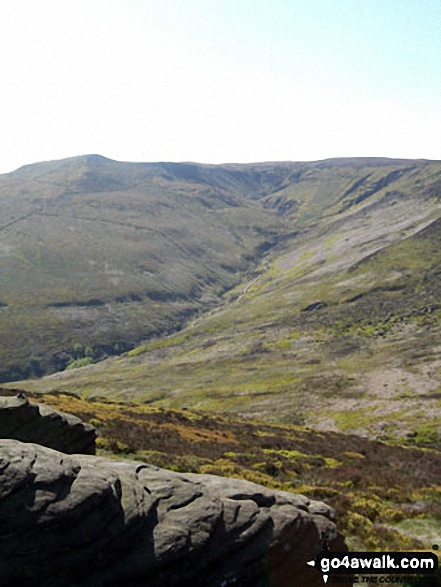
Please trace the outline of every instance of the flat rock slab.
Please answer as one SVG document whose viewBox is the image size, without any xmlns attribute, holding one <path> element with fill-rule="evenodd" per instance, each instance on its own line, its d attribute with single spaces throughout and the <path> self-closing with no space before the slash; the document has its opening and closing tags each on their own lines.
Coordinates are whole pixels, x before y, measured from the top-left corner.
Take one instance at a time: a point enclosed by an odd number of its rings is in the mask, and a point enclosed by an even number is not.
<svg viewBox="0 0 441 587">
<path fill-rule="evenodd" d="M 35 443 L 69 454 L 95 454 L 96 431 L 93 427 L 83 422 L 75 416 L 55 410 L 47 406 L 34 404 L 29 401 L 23 393 L 15 396 L 0 396 L 0 438 L 6 438 Z"/>
<path fill-rule="evenodd" d="M 204 475 L 175 473 L 136 461 L 119 461 L 84 455 L 70 456 L 42 446 L 11 440 L 0 440 L 0 586 L 5 587 L 115 587 L 119 586 L 172 587 L 311 587 L 323 585 L 321 575 L 305 563 L 318 554 L 323 545 L 322 536 L 326 531 L 331 550 L 347 550 L 332 520 L 333 512 L 327 505 L 287 492 L 273 491 L 247 481 Z"/>
</svg>

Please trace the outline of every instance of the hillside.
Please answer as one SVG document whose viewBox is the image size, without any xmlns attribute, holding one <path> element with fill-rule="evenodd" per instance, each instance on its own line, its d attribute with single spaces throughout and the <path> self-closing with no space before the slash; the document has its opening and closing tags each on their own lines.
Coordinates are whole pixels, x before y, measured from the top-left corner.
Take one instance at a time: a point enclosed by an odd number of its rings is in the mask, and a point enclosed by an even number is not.
<svg viewBox="0 0 441 587">
<path fill-rule="evenodd" d="M 185 329 L 164 338 L 154 338 L 121 357 L 26 383 L 26 388 L 38 391 L 67 390 L 94 397 L 106 396 L 127 400 L 138 399 L 168 408 L 192 407 L 199 410 L 224 411 L 285 423 L 301 423 L 320 429 L 354 433 L 375 438 L 404 439 L 407 443 L 440 448 L 441 396 L 440 321 L 440 193 L 441 164 L 430 161 L 334 160 L 318 163 L 213 167 L 213 172 L 239 173 L 244 185 L 260 185 L 239 197 L 243 205 L 275 223 L 274 244 L 254 252 L 254 266 L 246 265 L 235 275 L 242 282 L 224 292 L 221 304 L 190 321 Z"/>
<path fill-rule="evenodd" d="M 0 350 L 0 381 L 10 381 L 57 371 L 71 364 L 80 365 L 126 351 L 142 341 L 179 330 L 187 319 L 229 302 L 232 288 L 252 294 L 269 287 L 269 278 L 280 292 L 295 286 L 299 272 L 322 276 L 343 270 L 373 252 L 412 233 L 438 215 L 441 180 L 441 163 L 379 159 L 346 159 L 307 163 L 268 163 L 244 165 L 211 165 L 163 163 L 123 163 L 91 155 L 31 165 L 0 177 L 0 276 L 0 336 L 6 342 Z M 275 266 L 280 263 L 280 277 L 274 282 Z M 304 300 L 317 294 L 310 289 Z"/>
<path fill-rule="evenodd" d="M 440 542 L 441 498 L 439 479 L 441 468 L 441 455 L 439 451 L 393 446 L 353 436 L 330 432 L 320 433 L 297 426 L 271 425 L 263 422 L 245 421 L 228 416 L 188 411 L 166 410 L 132 402 L 87 401 L 74 395 L 48 394 L 37 399 L 57 409 L 67 410 L 94 425 L 98 431 L 98 452 L 101 456 L 133 459 L 183 472 L 205 473 L 246 479 L 274 489 L 280 489 L 303 494 L 309 498 L 323 500 L 335 508 L 338 526 L 343 532 L 352 550 L 430 549 L 432 545 Z"/>
<path fill-rule="evenodd" d="M 117 353 L 152 335 L 176 330 L 185 318 L 218 302 L 221 293 L 239 281 L 239 272 L 245 271 L 263 251 L 290 229 L 281 218 L 262 210 L 250 201 L 249 194 L 263 190 L 265 170 L 254 180 L 249 175 L 232 170 L 196 165 L 118 163 L 98 156 L 87 156 L 28 166 L 0 177 L 0 204 L 1 338 L 9 344 L 0 351 L 1 379 L 6 380 L 65 368 L 69 359 L 99 358 L 105 353 Z M 273 173 L 290 174 L 288 165 Z"/>
</svg>

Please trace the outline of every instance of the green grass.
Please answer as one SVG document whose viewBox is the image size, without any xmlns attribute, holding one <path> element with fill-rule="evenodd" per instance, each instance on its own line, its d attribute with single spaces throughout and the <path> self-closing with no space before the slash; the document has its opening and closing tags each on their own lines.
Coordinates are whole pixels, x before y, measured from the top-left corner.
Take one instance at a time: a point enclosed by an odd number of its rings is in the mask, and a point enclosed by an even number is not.
<svg viewBox="0 0 441 587">
<path fill-rule="evenodd" d="M 410 519 L 406 519 L 399 522 L 394 525 L 397 530 L 405 534 L 415 537 L 430 548 L 434 544 L 439 544 L 441 540 L 441 527 L 439 519 L 428 516 L 421 515 L 421 517 L 414 517 Z"/>
</svg>

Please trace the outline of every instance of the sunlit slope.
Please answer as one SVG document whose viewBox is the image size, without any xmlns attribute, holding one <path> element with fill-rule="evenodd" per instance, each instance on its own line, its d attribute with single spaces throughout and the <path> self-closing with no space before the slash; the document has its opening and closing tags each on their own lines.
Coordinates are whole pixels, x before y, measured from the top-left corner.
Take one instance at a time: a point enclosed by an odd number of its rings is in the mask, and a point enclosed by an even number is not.
<svg viewBox="0 0 441 587">
<path fill-rule="evenodd" d="M 71 358 L 82 360 L 87 349 L 89 359 L 130 348 L 143 338 L 177 329 L 187 317 L 219 302 L 219 294 L 241 281 L 243 275 L 269 250 L 303 228 L 305 212 L 318 207 L 321 216 L 326 215 L 329 207 L 349 194 L 355 177 L 367 178 L 409 172 L 409 168 L 419 168 L 425 178 L 438 171 L 436 164 L 382 160 L 339 160 L 307 164 L 279 163 L 222 166 L 166 163 L 123 163 L 93 155 L 30 165 L 0 177 L 0 305 L 1 309 L 0 335 L 4 343 L 0 352 L 0 381 L 63 369 Z"/>
<path fill-rule="evenodd" d="M 391 194 L 388 186 L 350 206 L 334 214 L 323 215 L 320 220 L 301 225 L 298 235 L 273 248 L 257 270 L 240 285 L 224 294 L 224 306 L 199 317 L 176 335 L 152 341 L 123 357 L 26 384 L 31 390 L 65 389 L 94 396 L 107 395 L 124 399 L 136 398 L 168 407 L 193 407 L 206 410 L 228 411 L 288 423 L 305 423 L 314 427 L 356 432 L 375 437 L 408 437 L 429 445 L 438 445 L 441 416 L 440 305 L 440 225 L 437 195 L 426 183 L 429 174 L 413 172 L 407 184 L 401 176 L 396 180 L 401 187 Z M 430 169 L 433 190 L 439 170 Z"/>
</svg>

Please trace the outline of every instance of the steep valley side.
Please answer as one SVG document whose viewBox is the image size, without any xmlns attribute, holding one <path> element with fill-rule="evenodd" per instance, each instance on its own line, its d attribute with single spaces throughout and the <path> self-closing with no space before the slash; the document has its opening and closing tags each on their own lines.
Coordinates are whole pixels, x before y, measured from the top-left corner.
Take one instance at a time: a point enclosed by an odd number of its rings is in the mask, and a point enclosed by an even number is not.
<svg viewBox="0 0 441 587">
<path fill-rule="evenodd" d="M 291 175 L 288 186 L 281 184 L 272 196 L 251 194 L 248 201 L 262 204 L 272 220 L 281 217 L 285 238 L 275 234 L 274 245 L 261 250 L 262 262 L 241 274 L 244 281 L 226 291 L 219 306 L 201 313 L 177 333 L 149 340 L 120 357 L 26 382 L 26 388 L 36 391 L 68 390 L 93 398 L 106 397 L 147 402 L 160 407 L 236 413 L 244 417 L 284 423 L 301 423 L 312 427 L 433 447 L 440 447 L 441 387 L 439 280 L 440 207 L 438 198 L 439 164 L 386 162 L 372 169 L 373 162 L 322 162 Z M 288 201 L 297 202 L 289 208 Z"/>
</svg>

